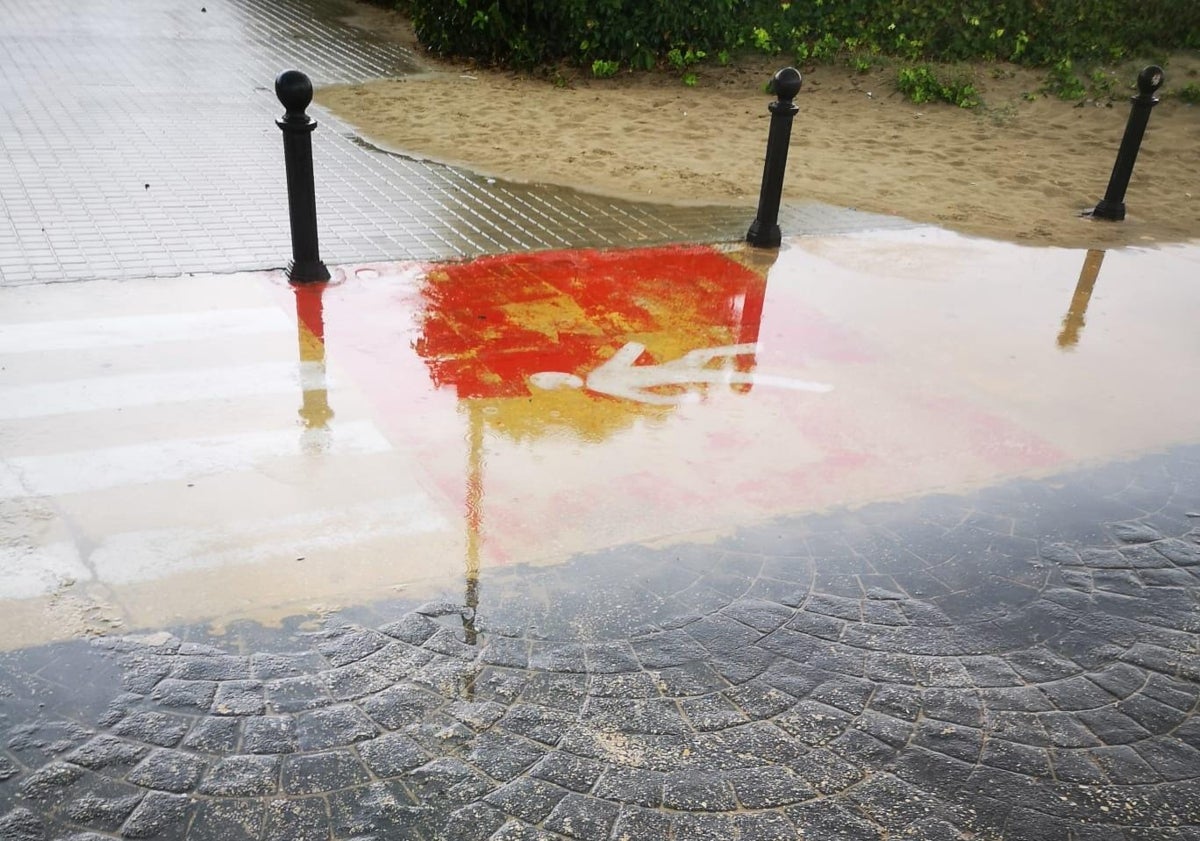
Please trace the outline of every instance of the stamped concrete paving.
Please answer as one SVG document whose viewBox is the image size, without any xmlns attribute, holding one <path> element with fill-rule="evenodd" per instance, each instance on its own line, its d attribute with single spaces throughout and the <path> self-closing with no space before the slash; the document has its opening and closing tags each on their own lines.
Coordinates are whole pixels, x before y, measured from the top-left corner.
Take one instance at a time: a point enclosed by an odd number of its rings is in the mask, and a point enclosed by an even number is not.
<svg viewBox="0 0 1200 841">
<path fill-rule="evenodd" d="M 529 839 L 1131 839 L 1178 841 L 1200 837 L 1200 655 L 1196 642 L 1200 560 L 1200 449 L 1191 447 L 1043 481 L 1016 481 L 966 495 L 936 495 L 848 512 L 780 519 L 711 544 L 656 549 L 625 545 L 548 570 L 511 570 L 468 583 L 467 599 L 369 605 L 310 628 L 240 625 L 218 639 L 197 628 L 27 650 L 0 658 L 6 732 L 0 770 L 0 838 Z"/>
</svg>

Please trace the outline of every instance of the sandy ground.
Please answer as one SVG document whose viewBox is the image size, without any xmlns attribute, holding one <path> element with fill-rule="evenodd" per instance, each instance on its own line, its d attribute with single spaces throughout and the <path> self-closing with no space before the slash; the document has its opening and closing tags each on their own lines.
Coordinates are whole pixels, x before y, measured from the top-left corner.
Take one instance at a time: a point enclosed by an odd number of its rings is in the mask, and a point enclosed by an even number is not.
<svg viewBox="0 0 1200 841">
<path fill-rule="evenodd" d="M 895 65 L 860 74 L 845 66 L 807 67 L 794 125 L 784 195 L 785 202 L 815 200 L 934 223 L 966 233 L 1043 245 L 1107 247 L 1200 239 L 1200 108 L 1166 95 L 1153 112 L 1127 197 L 1128 218 L 1121 224 L 1080 218 L 1104 193 L 1130 109 L 1124 91 L 1115 102 L 1069 102 L 1037 94 L 1045 74 L 1009 65 L 970 66 L 985 105 L 971 111 L 944 104 L 914 105 L 894 90 Z M 641 72 L 598 81 L 584 71 L 564 69 L 557 78 L 476 68 L 427 58 L 428 74 L 319 90 L 317 102 L 357 126 L 365 137 L 386 148 L 514 180 L 569 185 L 600 193 L 653 200 L 754 206 L 757 200 L 769 118 L 763 84 L 785 60 L 753 56 L 730 67 L 699 66 L 697 86 L 685 87 L 676 75 Z M 362 7 L 349 22 L 411 43 L 412 35 L 403 20 L 392 13 Z M 1176 54 L 1169 59 L 1162 93 L 1200 79 L 1200 54 Z M 1138 65 L 1122 68 L 1132 77 Z"/>
</svg>

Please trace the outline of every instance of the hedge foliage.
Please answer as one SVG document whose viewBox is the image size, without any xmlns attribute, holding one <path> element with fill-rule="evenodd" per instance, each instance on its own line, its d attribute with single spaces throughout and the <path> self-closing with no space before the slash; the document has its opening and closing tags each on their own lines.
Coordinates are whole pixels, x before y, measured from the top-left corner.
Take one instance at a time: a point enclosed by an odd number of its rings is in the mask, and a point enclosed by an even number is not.
<svg viewBox="0 0 1200 841">
<path fill-rule="evenodd" d="M 792 56 L 798 61 L 827 59 L 847 51 L 894 55 L 909 60 L 952 61 L 993 58 L 1043 66 L 1065 59 L 1115 61 L 1147 49 L 1200 48 L 1200 0 L 790 0 L 421 0 L 399 0 L 412 16 L 419 39 L 436 53 L 471 57 L 491 63 L 529 66 L 566 60 L 585 65 L 600 59 L 648 69 L 674 49 L 701 51 L 713 56 L 746 48 Z"/>
</svg>

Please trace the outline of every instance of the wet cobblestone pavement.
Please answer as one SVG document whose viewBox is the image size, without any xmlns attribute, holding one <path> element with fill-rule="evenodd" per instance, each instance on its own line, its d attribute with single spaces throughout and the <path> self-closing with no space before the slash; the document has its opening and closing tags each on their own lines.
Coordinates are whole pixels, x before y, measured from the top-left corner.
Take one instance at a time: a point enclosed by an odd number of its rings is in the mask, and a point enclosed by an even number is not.
<svg viewBox="0 0 1200 841">
<path fill-rule="evenodd" d="M 276 74 L 290 66 L 304 71 L 319 85 L 401 74 L 414 67 L 411 53 L 338 21 L 353 7 L 325 0 L 172 2 L 89 0 L 40 4 L 0 1 L 0 232 L 0 284 L 280 267 L 290 256 L 282 142 L 273 120 L 283 112 L 271 88 Z M 516 185 L 375 150 L 357 140 L 351 128 L 314 107 L 319 124 L 314 143 L 322 256 L 331 264 L 366 260 L 454 258 L 533 249 L 741 239 L 752 215 L 744 209 L 668 207 L 603 199 L 563 188 Z M 827 208 L 796 207 L 785 220 L 792 230 L 834 231 L 889 221 Z"/>
<path fill-rule="evenodd" d="M 467 592 L 424 604 L 385 602 L 319 620 L 299 617 L 276 629 L 243 623 L 219 638 L 193 628 L 8 653 L 1 660 L 0 838 L 527 839 L 1109 839 L 1183 841 L 1200 837 L 1200 650 L 1197 645 L 1200 550 L 1200 448 L 1185 448 L 1041 481 L 1019 480 L 963 496 L 940 495 L 776 521 L 711 544 L 616 548 L 549 569 L 512 568 L 467 583 Z"/>
</svg>

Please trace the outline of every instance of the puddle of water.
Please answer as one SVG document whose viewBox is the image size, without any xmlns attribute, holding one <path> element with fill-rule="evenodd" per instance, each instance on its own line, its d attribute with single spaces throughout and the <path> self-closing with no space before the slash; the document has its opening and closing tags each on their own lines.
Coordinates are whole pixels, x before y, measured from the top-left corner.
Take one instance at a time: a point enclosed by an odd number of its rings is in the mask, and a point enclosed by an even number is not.
<svg viewBox="0 0 1200 841">
<path fill-rule="evenodd" d="M 418 590 L 417 582 L 465 581 L 468 594 L 487 566 L 557 560 L 609 546 L 720 534 L 779 515 L 989 483 L 1197 440 L 1200 400 L 1184 386 L 1200 372 L 1200 351 L 1191 328 L 1200 302 L 1196 246 L 1106 254 L 1022 248 L 923 229 L 792 240 L 779 254 L 701 247 L 514 255 L 451 265 L 375 264 L 340 268 L 336 284 L 293 290 L 276 274 L 90 285 L 84 302 L 73 288 L 3 290 L 0 504 L 4 510 L 0 636 L 7 647 L 76 634 L 246 616 L 265 621 Z"/>
</svg>

